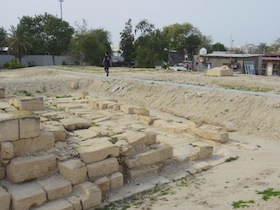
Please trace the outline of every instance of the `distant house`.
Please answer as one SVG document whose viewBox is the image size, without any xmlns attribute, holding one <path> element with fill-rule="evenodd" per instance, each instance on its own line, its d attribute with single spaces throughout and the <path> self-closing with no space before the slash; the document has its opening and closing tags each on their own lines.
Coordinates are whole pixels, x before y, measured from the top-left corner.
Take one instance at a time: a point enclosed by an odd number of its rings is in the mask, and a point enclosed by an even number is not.
<svg viewBox="0 0 280 210">
<path fill-rule="evenodd" d="M 194 69 L 197 69 L 201 71 L 208 69 L 225 65 L 229 66 L 232 69 L 241 73 L 248 74 L 261 75 L 262 73 L 262 63 L 263 55 L 261 54 L 233 54 L 231 53 L 229 54 L 225 52 L 212 52 L 214 53 L 206 54 L 201 54 L 194 57 Z"/>
<path fill-rule="evenodd" d="M 280 76 L 280 54 L 273 54 L 271 55 L 266 55 L 263 57 L 263 61 L 262 68 L 263 75 L 272 76 L 272 75 L 276 76 Z"/>
</svg>

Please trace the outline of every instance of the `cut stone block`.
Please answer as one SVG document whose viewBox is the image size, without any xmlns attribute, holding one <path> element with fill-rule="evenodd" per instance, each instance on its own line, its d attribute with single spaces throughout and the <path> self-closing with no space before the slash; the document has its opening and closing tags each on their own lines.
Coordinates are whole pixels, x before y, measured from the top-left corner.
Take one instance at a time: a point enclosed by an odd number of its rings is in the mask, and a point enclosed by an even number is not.
<svg viewBox="0 0 280 210">
<path fill-rule="evenodd" d="M 88 97 L 89 93 L 87 92 L 77 92 L 79 93 L 75 93 L 74 96 L 74 97 L 76 100 L 81 99 L 85 99 L 87 95 Z"/>
<path fill-rule="evenodd" d="M 72 131 L 80 129 L 86 129 L 90 127 L 91 127 L 91 122 L 82 118 L 73 116 L 74 117 L 70 117 L 65 119 L 61 119 L 60 121 L 63 125 L 67 131 Z"/>
<path fill-rule="evenodd" d="M 111 175 L 108 177 L 110 181 L 110 189 L 112 190 L 117 189 L 123 186 L 124 178 L 122 173 L 118 172 L 116 173 L 115 173 Z"/>
<path fill-rule="evenodd" d="M 44 180 L 41 180 L 37 182 L 44 190 L 47 194 L 48 201 L 49 200 L 54 200 L 65 197 L 72 192 L 72 186 L 70 182 L 66 180 L 63 176 L 53 176 L 49 178 Z"/>
<path fill-rule="evenodd" d="M 201 162 L 199 163 L 194 166 L 197 171 L 198 172 L 205 171 L 211 168 L 212 166 L 206 162 Z"/>
<path fill-rule="evenodd" d="M 5 98 L 5 89 L 4 88 L 0 88 L 0 98 Z"/>
<path fill-rule="evenodd" d="M 11 100 L 12 105 L 16 106 L 19 110 L 37 111 L 44 110 L 44 104 L 43 97 L 25 97 L 27 98 L 15 99 Z"/>
<path fill-rule="evenodd" d="M 149 175 L 154 174 L 158 174 L 159 167 L 155 165 L 150 165 L 152 166 L 147 166 L 143 168 L 131 169 L 127 169 L 126 171 L 126 175 L 128 179 L 132 180 L 136 180 L 137 178 L 141 178 L 146 176 Z"/>
<path fill-rule="evenodd" d="M 14 183 L 18 183 L 33 179 L 40 178 L 47 176 L 56 171 L 56 157 L 53 155 L 47 155 L 45 156 L 34 156 L 24 157 L 16 159 L 12 159 L 6 168 L 7 174 L 8 179 L 12 181 Z"/>
<path fill-rule="evenodd" d="M 156 149 L 151 150 L 137 155 L 133 158 L 125 161 L 126 165 L 129 169 L 136 168 L 162 162 L 168 159 L 172 158 L 173 154 L 173 148 L 170 146 L 162 144 L 159 144 Z"/>
<path fill-rule="evenodd" d="M 119 166 L 117 158 L 109 158 L 98 162 L 87 165 L 88 172 L 88 176 L 90 180 L 94 180 L 98 178 L 112 174 L 118 171 L 119 170 Z"/>
<path fill-rule="evenodd" d="M 134 110 L 134 114 L 145 116 L 149 116 L 150 114 L 149 110 L 145 108 L 135 108 Z"/>
<path fill-rule="evenodd" d="M 50 122 L 46 122 L 43 127 L 45 131 L 49 131 L 53 133 L 54 135 L 55 141 L 65 141 L 68 135 L 67 132 L 64 127 L 60 122 L 54 121 L 48 121 Z"/>
<path fill-rule="evenodd" d="M 22 184 L 13 184 L 9 182 L 2 182 L 1 184 L 7 189 L 8 193 L 10 193 L 12 197 L 12 209 L 17 210 L 28 210 L 32 207 L 36 207 L 39 206 L 46 201 L 46 194 L 42 188 L 35 182 L 31 182 Z"/>
<path fill-rule="evenodd" d="M 87 180 L 87 169 L 85 164 L 79 160 L 75 159 L 71 160 L 69 160 L 58 164 L 59 172 L 74 185 L 81 183 Z"/>
<path fill-rule="evenodd" d="M 99 187 L 103 194 L 104 193 L 105 193 L 109 191 L 110 189 L 110 181 L 108 177 L 103 177 L 98 179 L 94 182 L 98 187 Z"/>
<path fill-rule="evenodd" d="M 59 200 L 53 201 L 46 203 L 41 206 L 37 208 L 31 209 L 34 210 L 73 210 L 73 208 L 72 204 L 65 200 L 61 199 Z"/>
<path fill-rule="evenodd" d="M 40 133 L 40 117 L 32 112 L 28 111 L 21 111 L 15 110 L 17 111 L 10 111 L 9 114 L 13 116 L 11 117 L 18 120 L 18 127 L 19 139 L 27 138 L 38 137 Z M 11 128 L 8 129 L 11 130 Z"/>
<path fill-rule="evenodd" d="M 127 132 L 117 136 L 120 139 L 125 139 L 129 144 L 130 145 L 136 147 L 134 146 L 141 145 L 152 145 L 156 143 L 157 139 L 157 135 L 154 133 L 150 132 L 146 133 L 140 132 L 134 132 L 128 131 L 130 132 Z"/>
<path fill-rule="evenodd" d="M 130 114 L 134 114 L 134 109 L 136 108 L 132 107 L 131 107 L 127 105 L 120 105 L 120 110 L 125 113 Z"/>
<path fill-rule="evenodd" d="M 6 175 L 6 167 L 1 167 L 0 165 L 0 181 L 4 179 Z"/>
<path fill-rule="evenodd" d="M 111 104 L 111 106 L 115 104 L 117 104 L 111 101 L 99 101 L 95 103 L 95 108 L 98 109 L 107 109 Z"/>
<path fill-rule="evenodd" d="M 10 210 L 11 198 L 10 194 L 5 191 L 7 190 L 4 190 L 0 185 L 0 205 L 1 205 L 0 209 L 3 210 Z"/>
<path fill-rule="evenodd" d="M 81 200 L 82 206 L 84 210 L 92 209 L 97 206 L 101 204 L 102 197 L 102 193 L 98 186 L 96 184 L 89 182 L 85 182 L 76 186 L 75 186 L 74 190 L 76 191 L 77 195 Z"/>
<path fill-rule="evenodd" d="M 207 70 L 207 71 L 206 75 L 209 76 L 219 76 L 217 77 L 226 76 L 233 76 L 233 71 L 227 66 L 220 66 L 222 67 L 218 67 Z"/>
<path fill-rule="evenodd" d="M 143 123 L 141 124 L 147 125 L 145 126 L 153 125 L 154 121 L 160 119 L 158 117 L 150 116 L 144 116 L 140 115 L 138 116 L 139 120 Z"/>
<path fill-rule="evenodd" d="M 15 155 L 18 156 L 29 155 L 42 150 L 46 150 L 54 147 L 55 143 L 55 139 L 53 133 L 51 132 L 46 131 L 42 131 L 39 137 L 33 138 L 22 139 L 15 141 L 12 142 L 12 143 L 14 147 Z"/>
<path fill-rule="evenodd" d="M 224 130 L 220 127 L 209 125 L 199 125 L 195 123 L 193 123 L 188 126 L 190 131 L 200 137 L 211 140 L 221 142 L 225 142 L 227 141 L 229 137 L 228 132 L 222 131 Z"/>
<path fill-rule="evenodd" d="M 67 199 L 69 203 L 71 203 L 73 207 L 73 210 L 83 210 L 82 207 L 82 205 L 79 198 L 76 196 L 72 196 Z"/>
<path fill-rule="evenodd" d="M 9 113 L 10 114 L 4 113 L 0 113 L 0 134 L 1 132 L 0 138 L 0 142 L 7 141 L 11 141 L 18 140 L 19 138 L 19 126 L 18 119 L 14 117 L 13 116 L 13 115 Z M 12 131 L 14 132 L 11 132 Z"/>
<path fill-rule="evenodd" d="M 11 142 L 1 142 L 0 145 L 0 158 L 4 160 L 9 160 L 13 158 L 14 156 L 14 148 Z"/>
<path fill-rule="evenodd" d="M 84 146 L 77 149 L 83 162 L 89 164 L 87 163 L 91 163 L 98 162 L 98 161 L 106 159 L 108 157 L 117 157 L 119 154 L 119 147 L 113 144 L 107 140 L 103 138 L 99 139 L 96 139 L 93 143 L 92 145 Z"/>
<path fill-rule="evenodd" d="M 195 150 L 190 158 L 190 160 L 200 160 L 205 159 L 211 157 L 211 156 L 213 153 L 213 146 L 206 145 L 199 142 L 196 142 L 192 143 L 192 146 L 196 147 L 194 148 Z"/>
</svg>

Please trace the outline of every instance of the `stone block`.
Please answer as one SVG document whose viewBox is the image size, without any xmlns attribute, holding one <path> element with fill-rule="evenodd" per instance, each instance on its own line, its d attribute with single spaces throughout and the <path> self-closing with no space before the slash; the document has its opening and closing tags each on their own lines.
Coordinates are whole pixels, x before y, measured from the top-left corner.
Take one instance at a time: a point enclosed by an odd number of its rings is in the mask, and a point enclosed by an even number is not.
<svg viewBox="0 0 280 210">
<path fill-rule="evenodd" d="M 125 113 L 128 114 L 134 114 L 134 109 L 136 108 L 132 107 L 131 107 L 127 105 L 120 105 L 120 110 Z"/>
<path fill-rule="evenodd" d="M 219 76 L 217 77 L 226 76 L 233 76 L 233 71 L 227 66 L 220 66 L 222 67 L 218 67 L 207 70 L 207 71 L 206 75 L 209 76 Z"/>
<path fill-rule="evenodd" d="M 0 209 L 3 210 L 10 210 L 11 198 L 10 194 L 6 192 L 6 190 L 0 186 L 0 205 L 1 205 Z"/>
<path fill-rule="evenodd" d="M 112 174 L 118 171 L 119 170 L 119 166 L 117 158 L 109 158 L 95 163 L 89 164 L 87 166 L 88 172 L 88 176 L 90 180 L 94 180 L 98 178 Z"/>
<path fill-rule="evenodd" d="M 4 179 L 6 175 L 6 167 L 1 167 L 0 165 L 0 181 Z"/>
<path fill-rule="evenodd" d="M 54 134 L 51 132 L 46 131 L 42 131 L 38 137 L 34 138 L 30 138 L 22 139 L 15 141 L 12 142 L 13 148 L 14 146 L 15 155 L 18 156 L 29 155 L 42 150 L 46 150 L 54 147 L 55 141 Z"/>
<path fill-rule="evenodd" d="M 33 208 L 32 210 L 73 210 L 73 208 L 72 204 L 67 201 L 63 199 L 58 200 L 49 202 L 48 202 L 37 208 Z"/>
<path fill-rule="evenodd" d="M 188 127 L 191 132 L 200 137 L 206 139 L 220 142 L 222 143 L 227 141 L 229 137 L 228 132 L 224 131 L 221 127 L 209 125 L 201 125 L 194 123 L 193 123 L 188 126 Z"/>
<path fill-rule="evenodd" d="M 72 159 L 74 160 L 69 160 L 64 162 L 58 163 L 59 172 L 74 185 L 81 183 L 87 180 L 87 169 L 85 164 L 79 160 L 77 159 Z"/>
<path fill-rule="evenodd" d="M 67 199 L 69 203 L 71 203 L 73 207 L 73 210 L 83 210 L 82 207 L 82 205 L 79 198 L 76 196 L 72 196 Z"/>
<path fill-rule="evenodd" d="M 1 142 L 0 145 L 0 158 L 4 160 L 9 160 L 13 158 L 14 156 L 14 148 L 11 142 Z"/>
<path fill-rule="evenodd" d="M 19 137 L 20 139 L 38 137 L 40 134 L 40 117 L 31 112 L 27 111 L 16 111 L 18 112 L 13 112 L 14 116 L 18 118 L 19 122 Z"/>
<path fill-rule="evenodd" d="M 16 159 L 12 159 L 6 168 L 7 175 L 8 179 L 12 181 L 14 183 L 18 183 L 38 178 L 42 178 L 49 175 L 54 172 L 55 172 L 57 168 L 56 165 L 56 157 L 53 155 L 47 155 L 43 156 L 33 156 L 23 157 Z"/>
<path fill-rule="evenodd" d="M 154 174 L 158 174 L 159 167 L 155 165 L 149 165 L 151 166 L 141 167 L 143 168 L 131 169 L 127 169 L 126 171 L 126 175 L 129 180 L 137 180 L 139 178 L 145 177 L 145 176 Z"/>
<path fill-rule="evenodd" d="M 67 131 L 72 131 L 82 129 L 86 129 L 90 127 L 91 127 L 91 122 L 85 119 L 78 117 L 73 116 L 68 118 L 62 119 L 60 121 L 63 125 Z"/>
<path fill-rule="evenodd" d="M 37 111 L 44 110 L 44 104 L 43 97 L 24 97 L 26 98 L 15 99 L 12 101 L 13 105 L 17 107 L 20 110 Z"/>
<path fill-rule="evenodd" d="M 47 194 L 48 201 L 49 200 L 54 200 L 65 197 L 71 193 L 72 191 L 72 187 L 71 183 L 62 176 L 60 175 L 56 175 L 58 176 L 51 176 L 50 178 L 43 180 L 37 181 L 37 182 L 44 190 Z"/>
<path fill-rule="evenodd" d="M 109 191 L 110 191 L 110 181 L 108 177 L 104 177 L 97 179 L 94 183 L 97 185 L 102 192 L 103 194 Z"/>
<path fill-rule="evenodd" d="M 83 183 L 78 185 L 74 187 L 75 192 L 80 199 L 82 204 L 83 210 L 94 209 L 94 207 L 95 207 L 101 204 L 102 198 L 102 193 L 98 186 L 96 184 L 89 182 L 85 182 Z"/>
<path fill-rule="evenodd" d="M 116 173 L 115 173 L 111 175 L 108 177 L 110 181 L 110 189 L 112 190 L 117 189 L 123 186 L 124 178 L 122 173 L 118 172 Z"/>
<path fill-rule="evenodd" d="M 168 159 L 172 158 L 173 154 L 173 148 L 170 146 L 162 144 L 159 144 L 156 149 L 153 149 L 143 153 L 137 155 L 133 158 L 129 159 L 125 161 L 126 166 L 130 169 L 154 164 L 162 162 Z"/>
<path fill-rule="evenodd" d="M 206 162 L 202 162 L 198 163 L 194 166 L 198 173 L 199 172 L 205 171 L 211 168 L 212 166 Z"/>
<path fill-rule="evenodd" d="M 135 108 L 134 110 L 134 114 L 145 116 L 149 116 L 150 114 L 149 110 L 145 108 Z"/>
<path fill-rule="evenodd" d="M 146 133 L 142 132 L 134 132 L 128 131 L 130 132 L 127 132 L 118 136 L 119 139 L 125 139 L 129 144 L 130 145 L 136 147 L 134 146 L 141 145 L 147 145 L 147 146 L 155 144 L 157 140 L 157 135 L 155 133 L 151 132 Z"/>
<path fill-rule="evenodd" d="M 5 89 L 4 88 L 0 88 L 0 98 L 5 98 Z"/>
<path fill-rule="evenodd" d="M 13 116 L 12 114 L 4 113 L 0 113 L 0 134 L 1 132 L 0 138 L 0 142 L 7 141 L 11 141 L 18 140 L 19 138 L 19 126 L 18 119 L 14 117 Z M 12 131 L 14 132 L 11 132 Z"/>
<path fill-rule="evenodd" d="M 74 98 L 77 100 L 81 99 L 85 99 L 87 95 L 88 97 L 89 93 L 85 91 L 86 92 L 79 92 L 74 94 Z"/>
<path fill-rule="evenodd" d="M 35 182 L 32 182 L 20 184 L 13 184 L 9 182 L 1 182 L 1 183 L 7 190 L 9 194 L 10 192 L 12 199 L 12 209 L 15 210 L 28 210 L 32 207 L 36 207 L 41 205 L 42 204 L 47 200 L 45 191 Z"/>
<path fill-rule="evenodd" d="M 59 122 L 53 121 L 51 121 L 43 125 L 44 131 L 48 131 L 53 133 L 55 141 L 64 141 L 66 140 L 68 135 L 66 130 L 63 125 Z"/>
<path fill-rule="evenodd" d="M 158 117 L 150 116 L 145 116 L 139 115 L 138 117 L 139 119 L 142 123 L 143 124 L 147 126 L 153 125 L 154 121 L 160 119 Z"/>
<path fill-rule="evenodd" d="M 192 143 L 192 146 L 196 147 L 193 149 L 195 150 L 192 154 L 190 158 L 190 160 L 194 161 L 195 160 L 200 160 L 205 159 L 211 157 L 211 156 L 213 153 L 213 146 L 206 145 L 199 142 L 196 142 Z"/>
<path fill-rule="evenodd" d="M 103 140 L 105 139 L 103 138 L 99 139 L 96 139 L 93 143 L 92 145 L 84 146 L 77 149 L 83 162 L 88 164 L 89 163 L 94 163 L 107 158 L 108 157 L 117 157 L 119 154 L 119 147 L 113 144 L 107 140 Z"/>
</svg>

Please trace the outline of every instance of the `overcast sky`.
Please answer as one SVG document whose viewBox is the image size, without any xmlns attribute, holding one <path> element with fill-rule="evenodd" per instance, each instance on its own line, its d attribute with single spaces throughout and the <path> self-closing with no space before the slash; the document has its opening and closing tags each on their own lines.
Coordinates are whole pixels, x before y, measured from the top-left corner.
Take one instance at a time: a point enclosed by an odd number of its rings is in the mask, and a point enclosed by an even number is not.
<svg viewBox="0 0 280 210">
<path fill-rule="evenodd" d="M 83 19 L 87 21 L 88 27 L 93 29 L 102 28 L 110 32 L 112 42 L 118 42 L 120 39 L 119 33 L 124 29 L 125 24 L 130 17 L 134 26 L 145 18 L 157 28 L 161 29 L 166 26 L 176 23 L 190 23 L 195 27 L 199 29 L 203 35 L 211 36 L 214 43 L 218 42 L 222 43 L 226 46 L 230 46 L 230 36 L 233 41 L 233 46 L 238 46 L 252 43 L 257 45 L 261 43 L 271 44 L 278 38 L 280 38 L 280 26 L 278 21 L 280 20 L 280 0 L 171 0 L 108 0 L 104 1 L 98 0 L 66 0 L 62 3 L 63 19 L 68 22 L 71 26 L 75 27 L 75 21 L 82 25 Z M 0 27 L 4 27 L 8 31 L 12 25 L 15 26 L 19 23 L 19 18 L 25 15 L 33 17 L 46 12 L 60 17 L 60 4 L 59 0 L 1 0 L 0 13 Z"/>
</svg>

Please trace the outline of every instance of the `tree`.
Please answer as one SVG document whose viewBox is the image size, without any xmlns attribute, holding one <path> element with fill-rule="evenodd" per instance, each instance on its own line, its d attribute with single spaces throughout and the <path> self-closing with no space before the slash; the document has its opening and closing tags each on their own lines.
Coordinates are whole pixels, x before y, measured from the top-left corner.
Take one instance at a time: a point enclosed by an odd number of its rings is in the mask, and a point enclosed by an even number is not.
<svg viewBox="0 0 280 210">
<path fill-rule="evenodd" d="M 164 65 L 162 64 L 168 60 L 168 51 L 165 50 L 167 45 L 164 35 L 158 28 L 157 30 L 153 31 L 148 34 L 139 37 L 136 42 L 136 59 L 137 67 L 150 67 L 154 68 L 155 66 Z"/>
<path fill-rule="evenodd" d="M 48 54 L 52 55 L 53 59 L 53 64 L 55 64 L 54 55 L 62 55 L 67 52 L 74 30 L 69 24 L 69 23 L 57 17 L 50 14 L 45 13 L 44 15 L 39 15 L 34 18 L 28 16 L 24 16 L 20 21 L 20 25 L 22 25 L 27 31 L 30 37 L 29 40 L 32 44 L 33 48 L 32 54 Z"/>
<path fill-rule="evenodd" d="M 212 46 L 212 51 L 226 51 L 226 47 L 222 44 L 218 42 L 213 45 Z"/>
<path fill-rule="evenodd" d="M 21 60 L 23 56 L 27 55 L 28 51 L 32 48 L 31 44 L 28 41 L 28 36 L 29 36 L 25 29 L 22 25 L 18 25 L 16 29 L 13 25 L 11 28 L 11 33 L 8 38 L 8 41 L 9 53 L 14 55 L 16 59 L 18 59 L 20 64 L 21 64 Z"/>
<path fill-rule="evenodd" d="M 92 65 L 101 65 L 102 59 L 103 58 L 106 51 L 110 53 L 112 52 L 109 39 L 109 32 L 102 29 L 95 29 L 88 31 L 84 32 L 75 34 L 75 37 L 71 40 L 70 49 L 70 55 L 76 63 L 86 63 Z"/>
<path fill-rule="evenodd" d="M 169 50 L 176 50 L 180 53 L 187 53 L 193 56 L 198 49 L 200 45 L 201 41 L 201 35 L 200 31 L 189 23 L 179 24 L 177 23 L 172 25 L 164 27 L 163 31 L 169 43 Z"/>
<path fill-rule="evenodd" d="M 1 29 L 0 27 L 0 53 L 2 51 L 4 47 L 7 47 L 7 34 L 6 30 L 2 27 Z"/>
<path fill-rule="evenodd" d="M 280 38 L 277 39 L 273 42 L 275 43 L 272 43 L 271 47 L 269 49 L 270 52 L 273 53 L 279 53 L 280 51 Z"/>
<path fill-rule="evenodd" d="M 135 30 L 135 34 L 139 31 L 141 32 L 141 36 L 147 35 L 149 34 L 155 29 L 154 24 L 150 24 L 145 18 L 144 20 L 142 20 L 136 25 Z"/>
<path fill-rule="evenodd" d="M 258 46 L 258 52 L 264 54 L 266 53 L 266 50 L 268 47 L 266 43 L 260 43 Z"/>
<path fill-rule="evenodd" d="M 200 49 L 204 47 L 206 50 L 207 48 L 207 52 L 211 52 L 213 51 L 212 46 L 212 37 L 210 36 L 206 36 L 202 35 L 200 39 L 201 39 L 200 44 L 198 47 L 198 49 Z"/>
<path fill-rule="evenodd" d="M 121 37 L 120 46 L 120 50 L 122 51 L 122 55 L 124 59 L 124 63 L 127 65 L 131 65 L 134 62 L 135 58 L 135 54 L 134 37 L 132 23 L 131 24 L 132 20 L 130 18 L 125 24 L 125 29 L 120 33 Z"/>
</svg>

